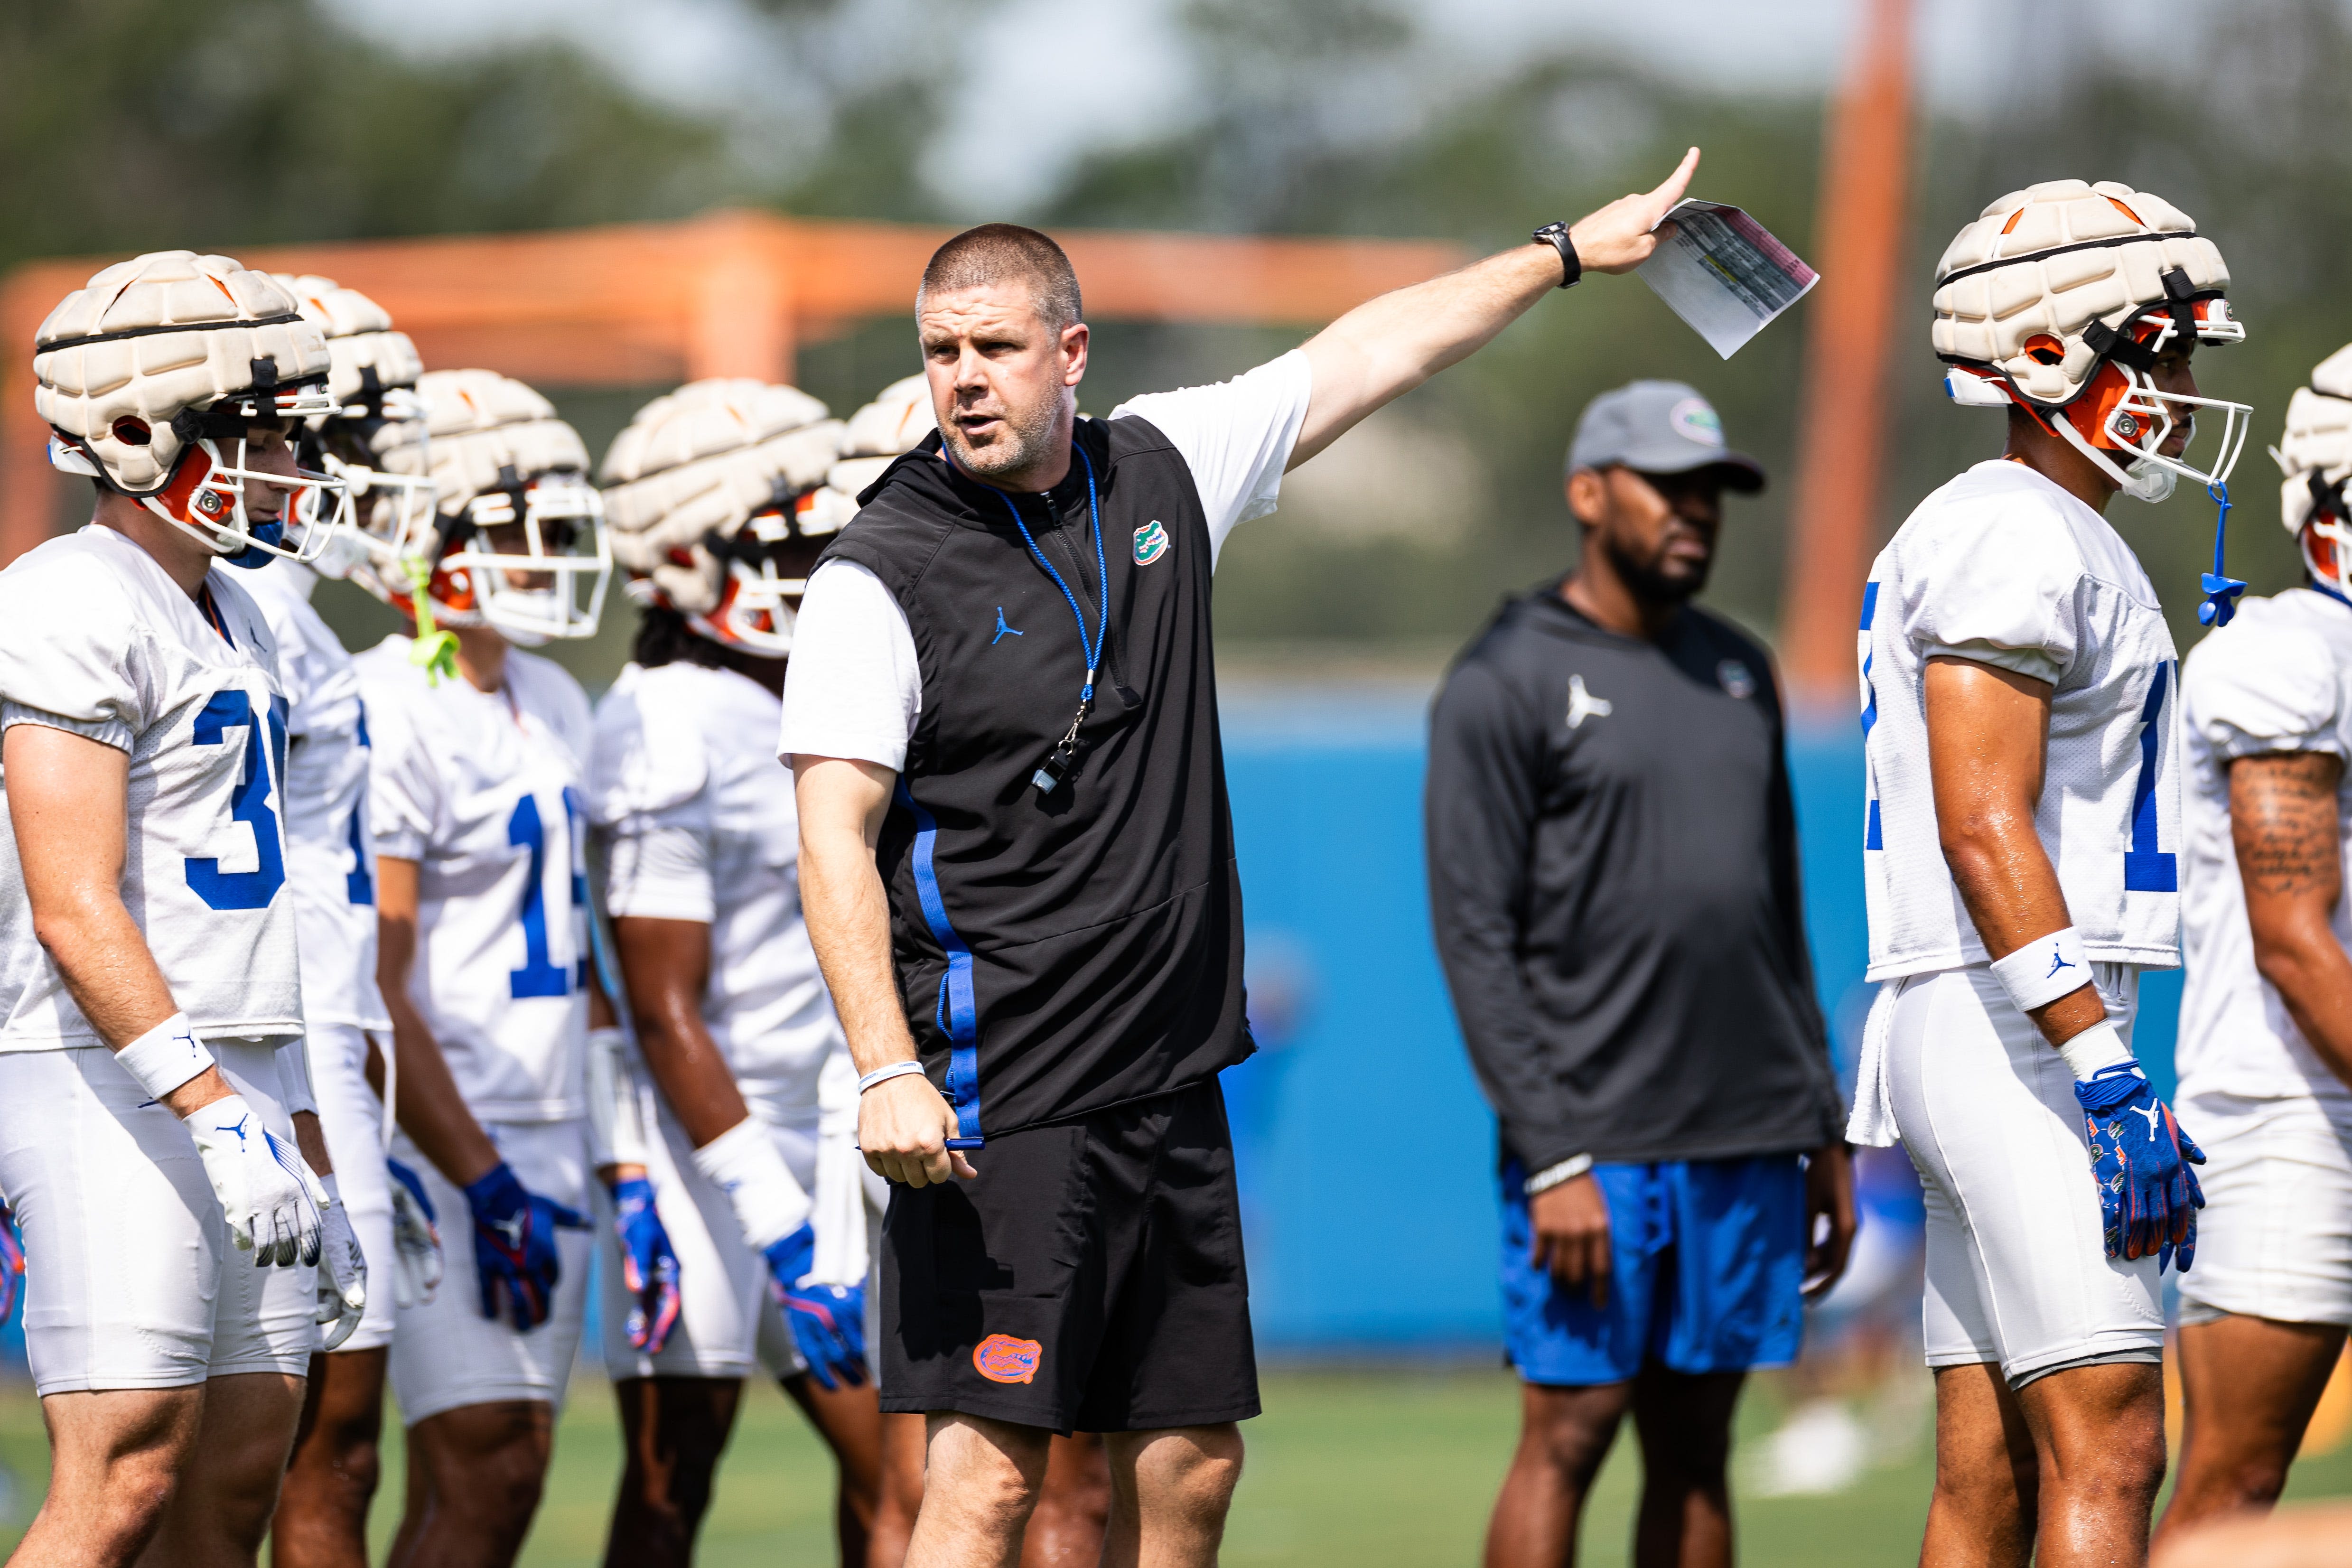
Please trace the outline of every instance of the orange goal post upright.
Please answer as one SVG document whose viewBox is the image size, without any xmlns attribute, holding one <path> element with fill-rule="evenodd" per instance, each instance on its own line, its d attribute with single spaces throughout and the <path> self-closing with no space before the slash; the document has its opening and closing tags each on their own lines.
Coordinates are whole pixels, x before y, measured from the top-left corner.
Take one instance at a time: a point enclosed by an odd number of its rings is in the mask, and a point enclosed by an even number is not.
<svg viewBox="0 0 2352 1568">
<path fill-rule="evenodd" d="M 415 341 L 428 367 L 483 366 L 552 389 L 648 386 L 721 374 L 792 381 L 797 344 L 835 336 L 860 321 L 910 312 L 920 269 L 950 228 L 800 219 L 755 211 L 719 211 L 680 222 L 497 235 L 226 248 L 250 268 L 326 276 L 374 298 Z M 1059 232 L 1083 283 L 1089 320 L 1316 327 L 1371 296 L 1461 265 L 1466 253 L 1448 243 L 1341 238 L 1272 238 L 1130 231 Z M 46 460 L 47 428 L 34 410 L 30 363 L 37 326 L 58 301 L 114 257 L 29 261 L 0 282 L 0 564 L 48 538 L 59 511 L 58 477 Z"/>
</svg>

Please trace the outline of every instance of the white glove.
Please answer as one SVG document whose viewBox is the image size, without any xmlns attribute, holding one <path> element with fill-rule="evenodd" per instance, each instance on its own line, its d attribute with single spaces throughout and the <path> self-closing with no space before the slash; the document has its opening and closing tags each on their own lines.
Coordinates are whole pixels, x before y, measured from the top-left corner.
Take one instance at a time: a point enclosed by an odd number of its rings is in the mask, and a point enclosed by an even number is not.
<svg viewBox="0 0 2352 1568">
<path fill-rule="evenodd" d="M 394 1284 L 396 1305 L 409 1309 L 433 1300 L 443 1276 L 444 1258 L 433 1211 L 415 1172 L 398 1161 L 387 1160 L 392 1202 L 393 1232 L 397 1267 Z"/>
<path fill-rule="evenodd" d="M 237 1248 L 257 1251 L 257 1266 L 316 1265 L 322 1245 L 320 1206 L 326 1196 L 293 1146 L 278 1142 L 261 1126 L 259 1119 L 241 1095 L 231 1094 L 183 1119 L 193 1137 Z"/>
<path fill-rule="evenodd" d="M 323 1209 L 323 1242 L 317 1282 L 318 1303 L 314 1320 L 324 1327 L 321 1349 L 330 1352 L 341 1347 L 359 1326 L 366 1301 L 367 1266 L 339 1192 L 334 1174 L 316 1178 L 329 1199 Z"/>
</svg>

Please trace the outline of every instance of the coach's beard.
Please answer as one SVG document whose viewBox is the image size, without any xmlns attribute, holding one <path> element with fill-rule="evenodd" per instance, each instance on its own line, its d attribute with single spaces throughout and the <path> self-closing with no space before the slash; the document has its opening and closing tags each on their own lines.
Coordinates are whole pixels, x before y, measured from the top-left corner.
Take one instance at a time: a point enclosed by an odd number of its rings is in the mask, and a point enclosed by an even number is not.
<svg viewBox="0 0 2352 1568">
<path fill-rule="evenodd" d="M 1683 604 L 1705 588 L 1712 565 L 1713 549 L 1695 565 L 1677 565 L 1668 552 L 1675 540 L 1671 531 L 1648 555 L 1637 555 L 1614 538 L 1604 538 L 1603 546 L 1619 578 L 1638 599 L 1655 604 Z"/>
<path fill-rule="evenodd" d="M 1019 473 L 1044 459 L 1053 442 L 1060 400 L 1051 398 L 1025 415 L 1008 407 L 999 421 L 1003 433 L 985 448 L 974 448 L 961 427 L 951 424 L 942 437 L 953 446 L 955 460 L 972 476 L 993 484 L 1003 477 Z"/>
</svg>

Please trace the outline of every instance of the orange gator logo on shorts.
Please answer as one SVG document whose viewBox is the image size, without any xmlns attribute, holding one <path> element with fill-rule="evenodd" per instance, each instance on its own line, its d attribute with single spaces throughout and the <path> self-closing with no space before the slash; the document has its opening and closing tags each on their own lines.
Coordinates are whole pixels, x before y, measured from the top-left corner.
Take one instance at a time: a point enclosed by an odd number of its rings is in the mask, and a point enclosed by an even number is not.
<svg viewBox="0 0 2352 1568">
<path fill-rule="evenodd" d="M 1037 1341 L 1018 1339 L 999 1332 L 982 1340 L 973 1352 L 973 1364 L 982 1376 L 1001 1384 L 1030 1384 L 1034 1378 L 1042 1355 L 1042 1346 Z"/>
</svg>

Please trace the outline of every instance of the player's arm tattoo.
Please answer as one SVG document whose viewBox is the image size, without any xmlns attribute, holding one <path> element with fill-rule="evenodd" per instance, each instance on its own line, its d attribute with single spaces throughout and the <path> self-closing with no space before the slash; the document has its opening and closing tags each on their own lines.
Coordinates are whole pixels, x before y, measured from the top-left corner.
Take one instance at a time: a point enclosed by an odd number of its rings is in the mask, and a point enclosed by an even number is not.
<svg viewBox="0 0 2352 1568">
<path fill-rule="evenodd" d="M 2320 895 L 2331 908 L 2342 888 L 2341 842 L 2336 792 L 2344 772 L 2342 760 L 2326 753 L 2287 752 L 2242 757 L 2230 764 L 2231 816 L 2235 852 L 2249 896 L 2290 899 Z"/>
</svg>

